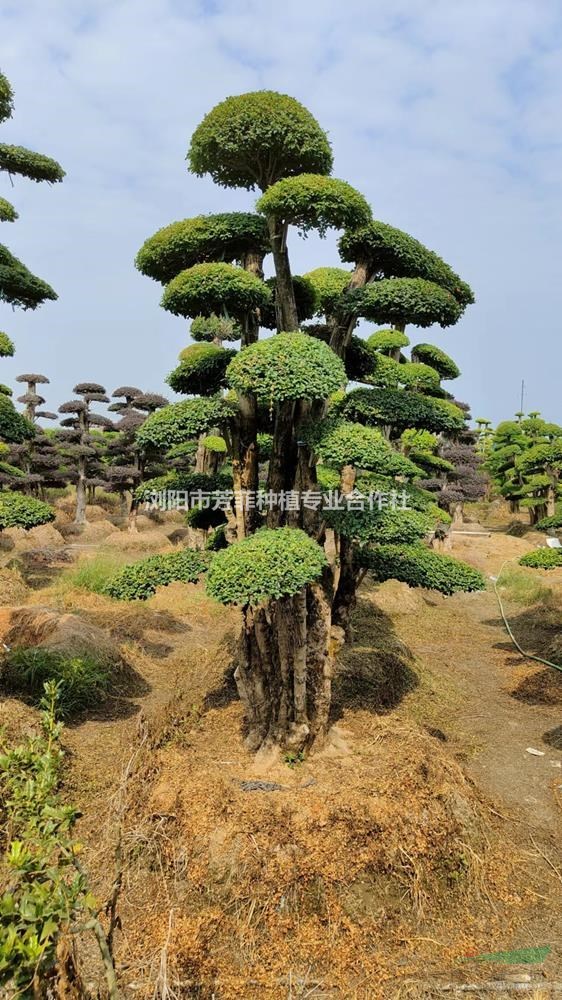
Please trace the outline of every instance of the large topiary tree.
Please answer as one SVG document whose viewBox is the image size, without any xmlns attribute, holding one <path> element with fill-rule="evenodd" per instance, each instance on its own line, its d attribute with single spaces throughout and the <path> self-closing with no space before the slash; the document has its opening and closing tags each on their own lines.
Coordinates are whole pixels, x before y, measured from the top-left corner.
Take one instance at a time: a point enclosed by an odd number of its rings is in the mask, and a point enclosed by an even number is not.
<svg viewBox="0 0 562 1000">
<path fill-rule="evenodd" d="M 281 745 L 299 749 L 321 739 L 327 730 L 334 655 L 347 627 L 358 584 L 370 567 L 381 579 L 395 574 L 415 585 L 434 586 L 446 592 L 483 586 L 481 575 L 452 560 L 441 561 L 422 544 L 441 515 L 430 494 L 414 485 L 425 471 L 400 450 L 400 434 L 409 427 L 454 434 L 464 428 L 464 416 L 440 382 L 457 374 L 452 360 L 422 343 L 409 362 L 401 356 L 406 326 L 454 325 L 473 298 L 471 290 L 440 258 L 408 235 L 374 219 L 364 197 L 347 183 L 331 177 L 332 155 L 327 136 L 310 113 L 292 97 L 265 91 L 229 98 L 211 111 L 195 131 L 188 154 L 190 170 L 225 187 L 260 191 L 256 215 L 202 216 L 166 227 L 146 242 L 136 258 L 140 271 L 166 284 L 161 305 L 173 314 L 195 320 L 199 339 L 209 343 L 185 350 L 169 380 L 173 388 L 195 397 L 159 410 L 137 432 L 141 447 L 171 449 L 210 434 L 226 442 L 235 493 L 233 543 L 216 554 L 208 576 L 208 591 L 220 601 L 242 606 L 244 626 L 236 677 L 253 748 Z M 293 276 L 289 253 L 290 226 L 304 233 L 343 230 L 339 254 L 351 268 L 314 268 L 303 277 Z M 366 343 L 353 332 L 363 317 L 390 328 L 375 344 Z M 344 499 L 342 507 L 325 504 L 321 493 L 337 487 Z M 406 489 L 407 510 L 380 502 L 382 495 L 396 499 Z M 271 253 L 275 278 L 262 280 L 265 254 Z M 222 345 L 239 330 L 241 349 L 236 354 Z M 231 325 L 232 336 L 215 336 L 217 318 Z M 259 328 L 276 328 L 276 336 L 259 340 Z M 348 379 L 365 383 L 346 394 Z M 361 505 L 357 493 L 380 499 Z M 374 558 L 384 540 L 384 558 Z"/>
<path fill-rule="evenodd" d="M 509 501 L 513 513 L 523 509 L 528 510 L 531 525 L 555 514 L 557 500 L 561 496 L 560 480 L 562 472 L 562 426 L 542 420 L 539 413 L 535 412 L 528 415 L 516 414 L 515 420 L 501 422 L 489 438 L 486 448 L 485 465 L 500 492 Z"/>
<path fill-rule="evenodd" d="M 81 398 L 68 401 L 59 407 L 59 413 L 66 415 L 61 423 L 70 430 L 68 442 L 64 447 L 64 454 L 75 462 L 77 471 L 76 480 L 76 509 L 74 523 L 82 527 L 86 522 L 86 512 L 89 482 L 96 478 L 99 471 L 97 464 L 98 452 L 93 434 L 96 427 L 106 430 L 113 430 L 113 425 L 110 419 L 91 411 L 92 402 L 110 403 L 103 385 L 85 382 L 76 385 L 72 391 Z"/>
</svg>

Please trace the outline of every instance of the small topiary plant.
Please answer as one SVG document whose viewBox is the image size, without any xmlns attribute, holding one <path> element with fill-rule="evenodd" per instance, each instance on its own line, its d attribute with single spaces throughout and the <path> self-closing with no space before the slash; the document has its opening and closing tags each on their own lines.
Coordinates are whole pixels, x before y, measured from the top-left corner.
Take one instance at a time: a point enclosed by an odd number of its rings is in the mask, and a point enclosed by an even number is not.
<svg viewBox="0 0 562 1000">
<path fill-rule="evenodd" d="M 343 386 L 347 380 L 343 364 L 329 347 L 321 342 L 302 333 L 295 332 L 280 334 L 245 348 L 231 362 L 227 371 L 227 383 L 239 393 L 250 394 L 267 403 L 278 403 L 304 399 L 322 399 Z"/>
<path fill-rule="evenodd" d="M 175 392 L 191 395 L 212 396 L 225 386 L 225 373 L 230 361 L 237 354 L 233 350 L 228 350 L 211 343 L 196 343 L 182 350 L 180 354 L 180 365 L 167 376 L 166 381 Z"/>
<path fill-rule="evenodd" d="M 535 528 L 540 531 L 547 531 L 551 529 L 557 529 L 562 528 L 562 514 L 555 514 L 551 516 L 543 518 L 536 523 Z"/>
<path fill-rule="evenodd" d="M 126 566 L 109 581 L 104 591 L 106 595 L 119 600 L 146 600 L 154 594 L 158 586 L 165 586 L 173 582 L 195 583 L 208 568 L 210 558 L 207 554 L 186 549 L 176 553 L 152 556 L 133 564 Z"/>
<path fill-rule="evenodd" d="M 53 521 L 55 517 L 55 511 L 46 503 L 33 497 L 3 490 L 0 494 L 0 530 L 13 527 L 20 527 L 28 529 Z"/>
<path fill-rule="evenodd" d="M 485 590 L 485 580 L 482 574 L 465 563 L 434 551 L 421 545 L 406 546 L 389 544 L 361 550 L 359 556 L 362 565 L 370 570 L 375 578 L 381 582 L 390 579 L 395 579 L 416 587 L 422 587 L 439 591 L 448 596 L 458 591 Z"/>
<path fill-rule="evenodd" d="M 519 560 L 519 565 L 530 568 L 545 569 L 547 570 L 562 567 L 562 551 L 555 548 L 545 547 L 530 552 L 523 555 Z"/>
</svg>

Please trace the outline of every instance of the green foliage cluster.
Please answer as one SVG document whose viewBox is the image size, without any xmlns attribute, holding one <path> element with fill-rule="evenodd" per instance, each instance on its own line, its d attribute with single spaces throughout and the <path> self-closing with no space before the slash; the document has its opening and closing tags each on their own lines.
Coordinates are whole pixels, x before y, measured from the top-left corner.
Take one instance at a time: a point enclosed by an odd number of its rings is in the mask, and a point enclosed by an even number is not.
<svg viewBox="0 0 562 1000">
<path fill-rule="evenodd" d="M 325 315 L 334 313 L 341 297 L 351 280 L 351 272 L 338 267 L 320 267 L 307 272 L 304 276 L 312 283 L 316 295 L 318 315 Z"/>
<path fill-rule="evenodd" d="M 70 836 L 79 813 L 71 806 L 63 803 L 59 791 L 63 754 L 60 744 L 61 726 L 55 721 L 59 689 L 51 681 L 42 700 L 41 734 L 28 737 L 19 745 L 10 748 L 2 741 L 0 760 L 0 814 L 6 842 L 4 862 L 8 872 L 8 886 L 0 897 L 0 984 L 11 989 L 10 995 L 26 997 L 43 993 L 54 966 L 59 935 L 80 913 L 94 911 L 96 901 L 88 894 L 85 876 L 74 866 L 78 846 Z"/>
<path fill-rule="evenodd" d="M 365 262 L 369 264 L 374 274 L 386 278 L 418 278 L 439 285 L 453 294 L 462 307 L 474 302 L 474 296 L 469 286 L 436 254 L 407 233 L 380 221 L 371 221 L 368 225 L 346 233 L 340 238 L 339 247 L 341 259 L 347 262 Z"/>
<path fill-rule="evenodd" d="M 6 654 L 2 668 L 1 681 L 5 690 L 28 697 L 35 705 L 40 703 L 46 681 L 55 681 L 58 686 L 58 710 L 62 717 L 72 716 L 88 708 L 96 708 L 109 692 L 112 674 L 111 664 L 106 659 L 90 655 L 71 655 L 40 647 L 15 647 Z"/>
<path fill-rule="evenodd" d="M 527 417 L 521 414 L 518 420 L 501 422 L 493 433 L 487 436 L 485 466 L 503 495 L 510 500 L 534 512 L 531 518 L 541 516 L 544 521 L 547 511 L 547 502 L 549 497 L 556 499 L 560 492 L 559 482 L 562 471 L 562 427 L 542 420 L 538 414 Z"/>
<path fill-rule="evenodd" d="M 378 330 L 371 334 L 367 340 L 368 346 L 373 349 L 384 353 L 394 351 L 408 346 L 410 341 L 404 332 L 393 328 Z"/>
<path fill-rule="evenodd" d="M 12 116 L 13 110 L 13 92 L 10 84 L 6 77 L 0 71 L 0 122 L 7 120 Z"/>
<path fill-rule="evenodd" d="M 225 439 L 218 435 L 208 435 L 202 439 L 201 443 L 207 450 L 217 454 L 225 454 L 227 451 L 227 445 Z"/>
<path fill-rule="evenodd" d="M 430 344 L 421 343 L 412 347 L 411 355 L 412 361 L 425 363 L 430 366 L 438 372 L 442 379 L 447 380 L 455 379 L 461 375 L 460 370 L 452 358 L 438 347 Z"/>
<path fill-rule="evenodd" d="M 141 502 L 149 500 L 152 492 L 171 491 L 191 492 L 200 490 L 206 493 L 210 493 L 221 490 L 227 490 L 232 488 L 232 478 L 229 474 L 221 472 L 215 475 L 209 475 L 201 473 L 187 472 L 177 472 L 173 471 L 144 481 L 135 491 L 135 498 Z"/>
<path fill-rule="evenodd" d="M 197 216 L 175 222 L 159 230 L 143 244 L 136 257 L 136 267 L 144 274 L 165 284 L 185 269 L 201 263 L 222 261 L 231 263 L 241 261 L 248 252 L 266 255 L 271 250 L 266 222 L 260 215 L 242 212 L 232 212 Z"/>
<path fill-rule="evenodd" d="M 459 591 L 485 590 L 485 580 L 481 573 L 468 565 L 451 557 L 438 553 L 422 545 L 413 545 L 378 545 L 368 549 L 361 549 L 358 557 L 363 566 L 370 569 L 376 579 L 382 582 L 388 579 L 396 579 L 412 586 L 433 589 L 449 595 Z"/>
<path fill-rule="evenodd" d="M 415 428 L 425 428 L 435 432 L 453 432 L 462 430 L 464 426 L 464 415 L 461 410 L 449 401 L 426 396 L 418 392 L 375 388 L 371 389 L 361 388 L 350 391 L 342 403 L 340 408 L 342 415 L 351 420 L 361 421 L 371 425 L 390 425 L 398 429 Z"/>
<path fill-rule="evenodd" d="M 2 393 L 0 396 L 0 439 L 6 442 L 13 443 L 22 443 L 33 438 L 35 432 L 33 426 L 30 421 L 21 414 L 17 412 L 11 400 L 6 394 Z"/>
<path fill-rule="evenodd" d="M 14 256 L 4 245 L 0 244 L 0 301 L 4 301 L 23 309 L 34 309 L 46 300 L 56 300 L 57 296 L 53 289 L 44 281 L 31 273 L 25 265 Z"/>
<path fill-rule="evenodd" d="M 151 414 L 138 430 L 136 440 L 140 448 L 152 447 L 162 449 L 166 449 L 190 439 L 215 427 L 227 423 L 232 416 L 232 409 L 226 400 L 220 397 L 202 397 L 171 404 Z"/>
<path fill-rule="evenodd" d="M 340 469 L 347 465 L 353 465 L 360 469 L 374 470 L 382 475 L 391 476 L 398 475 L 410 478 L 419 475 L 419 471 L 413 463 L 392 449 L 381 433 L 376 429 L 340 419 L 336 416 L 329 416 L 322 421 L 308 426 L 304 429 L 303 437 L 323 464 Z"/>
<path fill-rule="evenodd" d="M 173 582 L 194 583 L 208 569 L 209 557 L 204 553 L 185 549 L 179 552 L 151 556 L 143 560 L 126 566 L 109 581 L 105 589 L 106 595 L 119 600 L 146 600 L 154 594 L 158 586 L 166 586 Z"/>
<path fill-rule="evenodd" d="M 299 323 L 314 317 L 317 307 L 317 295 L 313 284 L 306 276 L 292 275 L 292 282 Z M 269 303 L 260 309 L 260 326 L 273 330 L 277 330 L 276 303 L 276 277 L 266 279 L 265 285 L 271 290 L 272 297 Z"/>
<path fill-rule="evenodd" d="M 542 531 L 547 531 L 550 529 L 557 529 L 562 528 L 562 513 L 540 519 L 535 526 L 536 529 Z"/>
<path fill-rule="evenodd" d="M 334 352 L 325 344 L 300 332 L 280 334 L 244 348 L 231 362 L 227 371 L 227 383 L 240 394 L 251 394 L 270 404 L 302 399 L 323 399 L 342 387 L 347 381 L 343 364 Z"/>
<path fill-rule="evenodd" d="M 332 528 L 339 534 L 362 545 L 368 543 L 397 543 L 408 544 L 416 542 L 428 534 L 435 526 L 435 518 L 425 512 L 397 508 L 367 509 L 353 509 L 348 507 L 342 510 L 325 510 L 324 515 L 327 525 Z"/>
<path fill-rule="evenodd" d="M 546 547 L 534 550 L 521 556 L 519 560 L 519 565 L 530 568 L 535 568 L 548 570 L 562 567 L 562 551 L 555 548 Z"/>
<path fill-rule="evenodd" d="M 439 388 L 440 384 L 440 378 L 438 372 L 428 365 L 421 362 L 407 362 L 398 366 L 399 381 L 406 387 L 428 392 Z"/>
<path fill-rule="evenodd" d="M 345 229 L 359 227 L 371 219 L 371 209 L 365 198 L 347 182 L 316 173 L 302 173 L 297 176 L 283 178 L 268 188 L 258 201 L 256 205 L 257 210 L 264 215 L 298 227 L 303 234 L 316 229 L 323 237 L 329 228 Z"/>
<path fill-rule="evenodd" d="M 53 521 L 55 516 L 54 510 L 46 503 L 36 498 L 9 491 L 0 491 L 0 530 L 13 527 L 28 529 Z"/>
<path fill-rule="evenodd" d="M 357 315 L 378 324 L 392 323 L 398 326 L 413 324 L 420 327 L 427 327 L 437 323 L 443 327 L 453 325 L 459 320 L 464 308 L 450 291 L 421 277 L 384 279 L 371 283 L 348 294 L 349 305 Z"/>
<path fill-rule="evenodd" d="M 18 214 L 13 205 L 4 198 L 0 196 L 0 221 L 14 222 L 18 218 Z"/>
<path fill-rule="evenodd" d="M 4 332 L 0 332 L 0 357 L 10 357 L 14 355 L 15 349 L 14 345 L 10 337 Z"/>
<path fill-rule="evenodd" d="M 207 263 L 195 265 L 181 272 L 167 284 L 161 302 L 162 307 L 173 314 L 186 317 L 195 317 L 201 314 L 208 315 L 212 313 L 231 316 L 242 322 L 253 310 L 265 308 L 271 301 L 271 292 L 267 285 L 253 274 L 233 265 L 224 263 Z"/>
<path fill-rule="evenodd" d="M 297 593 L 307 584 L 319 578 L 326 563 L 326 557 L 322 548 L 309 536 L 299 529 L 285 527 L 277 529 L 262 529 L 216 554 L 210 567 L 207 579 L 207 592 L 222 604 L 256 605 L 271 598 L 279 598 Z"/>
<path fill-rule="evenodd" d="M 0 170 L 12 174 L 17 174 L 38 182 L 45 181 L 53 183 L 62 181 L 65 175 L 64 171 L 55 160 L 42 154 L 37 153 L 20 146 L 0 144 Z"/>
<path fill-rule="evenodd" d="M 191 171 L 200 176 L 209 174 L 217 184 L 225 187 L 260 188 L 263 192 L 270 185 L 282 178 L 304 173 L 329 174 L 332 166 L 332 153 L 327 137 L 309 111 L 294 98 L 271 91 L 262 90 L 228 98 L 217 105 L 208 113 L 193 134 L 187 160 Z"/>
<path fill-rule="evenodd" d="M 241 339 L 242 331 L 240 327 L 234 320 L 214 314 L 207 316 L 198 316 L 193 319 L 190 329 L 190 334 L 193 340 L 197 342 L 214 341 L 236 341 Z M 180 352 L 180 361 L 182 356 L 182 352 Z"/>
<path fill-rule="evenodd" d="M 191 395 L 207 396 L 216 394 L 219 390 L 225 386 L 225 373 L 230 361 L 236 356 L 236 352 L 208 343 L 196 343 L 183 349 L 180 355 L 180 364 L 166 377 L 166 381 L 175 392 Z"/>
</svg>

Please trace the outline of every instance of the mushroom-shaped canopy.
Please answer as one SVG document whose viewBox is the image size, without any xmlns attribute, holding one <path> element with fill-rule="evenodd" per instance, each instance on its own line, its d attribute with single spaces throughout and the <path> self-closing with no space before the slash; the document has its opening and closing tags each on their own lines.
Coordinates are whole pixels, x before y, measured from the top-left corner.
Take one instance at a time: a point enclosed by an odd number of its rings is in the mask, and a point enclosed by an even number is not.
<svg viewBox="0 0 562 1000">
<path fill-rule="evenodd" d="M 4 357 L 13 356 L 15 351 L 14 345 L 12 341 L 6 333 L 0 331 L 0 357 Z"/>
<path fill-rule="evenodd" d="M 143 244 L 136 257 L 136 267 L 144 274 L 166 284 L 182 271 L 199 263 L 218 261 L 230 262 L 241 261 L 247 253 L 265 254 L 271 251 L 266 221 L 258 214 L 234 212 L 199 216 L 175 222 L 159 230 Z"/>
<path fill-rule="evenodd" d="M 362 548 L 357 555 L 358 560 L 365 568 L 370 569 L 376 579 L 381 582 L 390 579 L 398 580 L 409 585 L 433 589 L 445 594 L 452 594 L 459 591 L 485 590 L 485 579 L 479 571 L 458 560 L 430 549 L 422 544 L 408 546 L 402 545 L 386 544 Z"/>
<path fill-rule="evenodd" d="M 429 365 L 437 371 L 443 380 L 447 380 L 454 379 L 460 376 L 460 370 L 452 358 L 441 349 L 431 344 L 420 343 L 412 347 L 411 354 L 412 361 L 421 362 Z"/>
<path fill-rule="evenodd" d="M 81 395 L 95 393 L 97 393 L 105 395 L 106 391 L 105 387 L 101 384 L 84 382 L 85 383 L 80 383 L 75 386 L 72 391 Z"/>
<path fill-rule="evenodd" d="M 384 426 L 389 425 L 400 429 L 421 427 L 436 432 L 459 431 L 464 427 L 464 414 L 448 400 L 439 399 L 427 396 L 415 391 L 406 392 L 400 389 L 384 388 L 360 388 L 349 392 L 340 406 L 340 413 L 351 420 L 356 420 L 371 426 Z"/>
<path fill-rule="evenodd" d="M 241 339 L 242 335 L 242 331 L 239 325 L 232 319 L 222 316 L 212 314 L 208 316 L 198 316 L 193 319 L 190 328 L 190 334 L 193 340 L 197 342 L 218 340 L 222 342 L 225 341 L 236 341 Z"/>
<path fill-rule="evenodd" d="M 51 381 L 45 376 L 40 374 L 23 374 L 16 377 L 16 382 L 23 382 L 39 384 L 46 384 Z"/>
<path fill-rule="evenodd" d="M 381 352 L 386 353 L 409 346 L 410 341 L 404 332 L 393 328 L 375 331 L 367 340 L 369 347 Z"/>
<path fill-rule="evenodd" d="M 56 160 L 20 146 L 0 144 L 0 170 L 12 174 L 17 174 L 38 182 L 43 180 L 52 183 L 61 181 L 66 174 Z"/>
<path fill-rule="evenodd" d="M 213 395 L 225 386 L 225 374 L 229 363 L 236 354 L 234 350 L 227 350 L 211 343 L 196 343 L 180 351 L 180 365 L 167 376 L 166 381 L 175 392 L 191 395 Z"/>
<path fill-rule="evenodd" d="M 107 486 L 107 480 L 97 477 L 87 477 L 85 480 L 85 485 L 92 488 L 103 488 Z"/>
<path fill-rule="evenodd" d="M 127 413 L 120 421 L 113 425 L 113 429 L 121 433 L 129 434 L 136 431 L 144 422 L 146 418 L 145 414 L 141 414 L 133 410 Z"/>
<path fill-rule="evenodd" d="M 165 397 L 156 393 L 140 393 L 134 400 L 134 406 L 139 409 L 149 411 L 153 411 L 169 404 L 169 400 Z"/>
<path fill-rule="evenodd" d="M 298 593 L 309 583 L 319 578 L 327 562 L 324 550 L 302 530 L 284 527 L 277 529 L 263 529 L 217 553 L 211 564 L 207 578 L 207 591 L 214 598 L 224 604 L 256 605 L 270 598 L 276 599 Z"/>
<path fill-rule="evenodd" d="M 0 197 L 0 221 L 5 221 L 12 222 L 16 221 L 19 216 L 13 205 L 3 197 Z"/>
<path fill-rule="evenodd" d="M 64 429 L 56 429 L 55 433 L 58 440 L 62 442 L 69 441 L 80 441 L 80 431 L 74 427 L 66 426 L 65 427 L 66 421 L 59 421 Z M 73 425 L 74 421 L 72 421 Z"/>
<path fill-rule="evenodd" d="M 109 403 L 109 397 L 102 392 L 93 391 L 91 392 L 84 392 L 84 400 L 89 403 L 90 402 L 96 402 Z"/>
<path fill-rule="evenodd" d="M 259 188 L 263 191 L 281 178 L 304 173 L 330 174 L 332 166 L 332 152 L 326 135 L 310 112 L 294 98 L 271 91 L 264 90 L 230 97 L 216 105 L 205 117 L 193 134 L 188 155 L 189 166 L 192 172 L 200 176 L 209 174 L 215 182 L 225 187 Z"/>
<path fill-rule="evenodd" d="M 129 409 L 129 403 L 124 401 L 120 401 L 111 404 L 107 407 L 108 411 L 120 413 L 119 412 L 125 411 Z"/>
<path fill-rule="evenodd" d="M 340 257 L 347 262 L 366 262 L 374 275 L 387 278 L 421 278 L 439 285 L 452 293 L 461 305 L 466 306 L 474 301 L 472 290 L 439 256 L 408 234 L 387 224 L 377 221 L 371 221 L 368 225 L 346 232 L 339 241 Z"/>
<path fill-rule="evenodd" d="M 292 281 L 298 318 L 300 323 L 313 317 L 318 307 L 317 297 L 313 284 L 306 277 L 294 275 Z M 277 320 L 275 307 L 276 293 L 276 277 L 267 278 L 265 283 L 271 290 L 273 298 L 271 302 L 260 310 L 260 325 L 267 329 L 275 330 L 277 326 Z"/>
<path fill-rule="evenodd" d="M 352 229 L 367 224 L 372 216 L 370 206 L 364 197 L 347 182 L 319 174 L 305 173 L 296 176 L 283 178 L 269 188 L 259 199 L 256 206 L 258 211 L 267 217 L 271 217 L 296 226 L 304 233 L 314 229 L 323 236 L 329 228 Z"/>
<path fill-rule="evenodd" d="M 322 463 L 340 469 L 347 465 L 353 465 L 362 469 L 375 471 L 383 475 L 414 477 L 420 473 L 413 463 L 392 449 L 379 430 L 344 420 L 335 416 L 331 416 L 306 428 L 303 435 Z"/>
<path fill-rule="evenodd" d="M 333 313 L 342 294 L 347 287 L 351 278 L 351 272 L 335 267 L 318 267 L 303 276 L 312 283 L 316 294 L 318 315 Z"/>
<path fill-rule="evenodd" d="M 128 397 L 133 398 L 138 395 L 142 394 L 142 390 L 138 388 L 130 386 L 121 386 L 116 389 L 112 394 L 112 398 L 121 397 Z"/>
<path fill-rule="evenodd" d="M 428 513 L 415 510 L 384 508 L 380 510 L 376 507 L 372 510 L 367 505 L 363 510 L 346 507 L 340 510 L 325 510 L 324 515 L 327 525 L 343 536 L 361 544 L 376 542 L 380 544 L 389 543 L 411 544 L 423 538 L 435 527 L 436 517 Z"/>
<path fill-rule="evenodd" d="M 209 435 L 201 439 L 201 444 L 209 451 L 219 454 L 224 454 L 227 450 L 227 445 L 225 439 L 219 435 Z"/>
<path fill-rule="evenodd" d="M 31 392 L 27 392 L 16 399 L 17 401 L 23 404 L 28 405 L 41 405 L 45 403 L 45 399 L 41 396 L 36 393 Z"/>
<path fill-rule="evenodd" d="M 228 423 L 233 415 L 233 408 L 226 400 L 220 397 L 192 399 L 169 405 L 151 414 L 139 429 L 136 440 L 140 447 L 168 448 L 188 440 L 215 427 Z"/>
<path fill-rule="evenodd" d="M 114 430 L 114 425 L 111 419 L 103 415 L 99 414 L 89 414 L 89 422 L 91 426 L 101 427 L 101 428 L 109 430 Z"/>
<path fill-rule="evenodd" d="M 399 377 L 402 384 L 409 388 L 414 388 L 421 391 L 439 388 L 440 384 L 440 380 L 438 372 L 430 366 L 421 362 L 408 362 L 398 366 L 399 370 Z"/>
<path fill-rule="evenodd" d="M 0 301 L 4 301 L 23 309 L 34 309 L 47 300 L 56 300 L 57 296 L 54 290 L 45 282 L 36 276 L 4 246 L 0 244 Z"/>
<path fill-rule="evenodd" d="M 64 403 L 59 406 L 58 411 L 60 413 L 77 413 L 82 412 L 86 410 L 86 404 L 81 400 L 72 400 Z M 75 391 L 77 391 L 75 387 Z"/>
<path fill-rule="evenodd" d="M 251 394 L 264 402 L 275 403 L 303 399 L 318 400 L 326 398 L 346 384 L 347 379 L 343 363 L 325 343 L 300 332 L 282 333 L 242 349 L 231 362 L 227 370 L 227 381 L 231 388 L 242 394 Z"/>
<path fill-rule="evenodd" d="M 452 294 L 441 286 L 421 278 L 396 278 L 376 281 L 350 293 L 350 305 L 357 315 L 377 323 L 382 324 L 390 322 L 400 326 L 410 323 L 423 328 L 437 323 L 443 327 L 455 325 L 465 309 Z"/>
<path fill-rule="evenodd" d="M 60 423 L 62 428 L 75 428 L 77 425 L 77 419 L 70 417 L 61 420 Z M 78 435 L 79 437 L 79 433 L 77 431 Z"/>
<path fill-rule="evenodd" d="M 161 306 L 174 314 L 192 318 L 201 314 L 226 313 L 241 321 L 254 310 L 264 308 L 271 300 L 271 291 L 265 283 L 251 273 L 233 265 L 224 263 L 197 264 L 182 272 L 167 285 L 161 300 Z"/>
</svg>

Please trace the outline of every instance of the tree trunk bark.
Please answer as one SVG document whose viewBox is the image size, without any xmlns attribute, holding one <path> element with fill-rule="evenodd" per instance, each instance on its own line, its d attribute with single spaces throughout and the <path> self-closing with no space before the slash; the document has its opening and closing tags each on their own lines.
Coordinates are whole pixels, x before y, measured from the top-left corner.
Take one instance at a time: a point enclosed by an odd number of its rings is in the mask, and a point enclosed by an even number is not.
<svg viewBox="0 0 562 1000">
<path fill-rule="evenodd" d="M 335 352 L 339 357 L 343 357 L 354 329 L 357 324 L 357 317 L 351 313 L 340 317 L 337 322 L 333 327 L 330 340 L 330 345 Z M 370 269 L 366 262 L 358 262 L 347 287 L 348 292 L 363 287 L 367 284 L 370 276 Z"/>
<path fill-rule="evenodd" d="M 291 332 L 299 329 L 299 323 L 288 253 L 286 243 L 287 228 L 285 224 L 273 218 L 268 218 L 268 224 L 276 278 L 276 288 L 275 301 L 277 328 L 277 332 Z"/>
<path fill-rule="evenodd" d="M 85 458 L 79 458 L 79 469 L 78 480 L 76 486 L 76 505 L 75 524 L 82 526 L 86 523 L 86 512 L 87 498 L 85 482 Z"/>
<path fill-rule="evenodd" d="M 238 400 L 239 406 L 237 425 L 232 429 L 232 460 L 235 512 L 237 540 L 241 540 L 254 531 L 259 523 L 259 515 L 255 506 L 248 505 L 248 498 L 255 498 L 258 488 L 257 405 L 255 398 L 251 396 L 240 396 Z"/>
<path fill-rule="evenodd" d="M 286 523 L 288 519 L 287 503 L 282 510 L 281 495 L 294 488 L 298 466 L 297 447 L 294 432 L 294 426 L 295 404 L 290 402 L 278 405 L 275 417 L 272 447 L 268 472 L 267 489 L 278 498 L 276 503 L 272 505 L 267 514 L 267 527 L 276 528 Z"/>
</svg>

